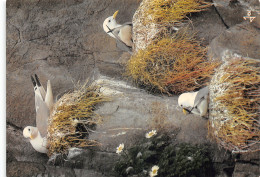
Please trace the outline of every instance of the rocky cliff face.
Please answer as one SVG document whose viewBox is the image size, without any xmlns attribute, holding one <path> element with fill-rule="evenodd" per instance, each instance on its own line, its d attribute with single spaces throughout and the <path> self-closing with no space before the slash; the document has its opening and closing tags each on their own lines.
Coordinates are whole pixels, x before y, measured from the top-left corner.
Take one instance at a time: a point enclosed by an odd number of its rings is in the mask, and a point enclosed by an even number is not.
<svg viewBox="0 0 260 177">
<path fill-rule="evenodd" d="M 7 109 L 7 176 L 43 176 L 47 174 L 51 176 L 111 176 L 111 169 L 118 156 L 114 153 L 117 145 L 128 138 L 129 146 L 135 142 L 135 137 L 142 135 L 150 128 L 158 124 L 155 119 L 158 112 L 164 109 L 166 120 L 160 124 L 172 127 L 172 132 L 177 135 L 173 137 L 179 142 L 202 143 L 210 143 L 207 139 L 207 120 L 191 115 L 184 117 L 177 106 L 177 96 L 167 97 L 152 95 L 134 87 L 129 83 L 123 81 L 124 63 L 129 59 L 130 55 L 117 49 L 115 40 L 107 35 L 103 30 L 102 25 L 105 18 L 112 15 L 115 11 L 119 9 L 118 22 L 123 23 L 131 20 L 141 0 L 67 0 L 63 1 L 55 0 L 42 1 L 38 0 L 27 0 L 23 1 L 9 0 L 7 4 Z M 93 133 L 92 137 L 101 141 L 103 145 L 99 150 L 85 150 L 80 157 L 74 157 L 65 162 L 62 160 L 50 161 L 46 155 L 35 152 L 29 143 L 25 141 L 22 135 L 22 129 L 28 125 L 35 125 L 35 117 L 33 87 L 30 80 L 30 75 L 37 73 L 45 86 L 47 79 L 51 80 L 54 96 L 58 98 L 67 91 L 71 90 L 78 81 L 83 81 L 91 76 L 95 70 L 101 73 L 96 79 L 102 80 L 106 83 L 106 87 L 124 95 L 119 97 L 112 104 L 106 103 L 97 111 L 107 119 L 96 129 L 103 134 Z M 204 40 L 205 45 L 211 44 L 209 53 L 217 58 L 223 50 L 229 50 L 245 56 L 260 59 L 259 49 L 260 39 L 259 21 L 260 17 L 256 12 L 260 5 L 257 0 L 253 1 L 240 0 L 227 2 L 227 0 L 214 0 L 215 7 L 211 7 L 208 11 L 202 12 L 191 17 L 193 27 L 198 33 L 197 37 Z M 258 153 L 251 155 L 243 155 L 237 158 L 239 163 L 234 164 L 229 154 L 222 150 L 220 151 L 213 145 L 214 149 L 213 153 L 219 176 L 243 176 L 250 175 L 257 177 L 260 173 L 256 168 L 259 164 Z M 251 6 L 255 9 L 252 14 L 257 17 L 251 23 L 243 18 Z M 128 128 L 124 130 L 119 128 Z"/>
</svg>

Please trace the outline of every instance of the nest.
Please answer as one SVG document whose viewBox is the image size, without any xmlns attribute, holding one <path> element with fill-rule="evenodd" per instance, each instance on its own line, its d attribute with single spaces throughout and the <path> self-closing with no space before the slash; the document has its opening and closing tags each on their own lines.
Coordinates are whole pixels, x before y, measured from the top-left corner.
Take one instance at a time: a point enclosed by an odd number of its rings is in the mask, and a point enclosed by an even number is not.
<svg viewBox="0 0 260 177">
<path fill-rule="evenodd" d="M 225 148 L 234 152 L 251 152 L 260 150 L 259 146 L 260 134 L 259 124 L 260 110 L 260 62 L 257 60 L 241 58 L 233 58 L 222 65 L 212 79 L 210 86 L 210 100 L 209 129 L 210 136 L 215 138 L 219 144 Z"/>
<path fill-rule="evenodd" d="M 214 63 L 207 60 L 206 55 L 206 48 L 202 47 L 199 42 L 195 40 L 193 36 L 191 36 L 185 32 L 179 32 L 174 35 L 170 37 L 166 35 L 160 39 L 153 41 L 145 50 L 140 50 L 133 55 L 130 59 L 127 64 L 127 69 L 126 74 L 132 78 L 138 85 L 143 85 L 151 91 L 171 94 L 172 93 L 180 93 L 193 90 L 197 88 L 200 88 L 206 85 L 206 82 L 210 77 L 218 63 Z"/>
<path fill-rule="evenodd" d="M 94 113 L 95 107 L 97 104 L 110 100 L 99 93 L 99 87 L 95 86 L 91 86 L 87 88 L 85 86 L 71 93 L 64 94 L 55 104 L 49 119 L 48 134 L 47 138 L 48 142 L 48 155 L 50 156 L 56 153 L 66 153 L 69 148 L 76 147 L 81 148 L 86 147 L 97 146 L 101 144 L 97 141 L 88 139 L 89 133 L 94 129 L 96 124 L 100 123 L 100 117 Z"/>
<path fill-rule="evenodd" d="M 159 35 L 161 31 L 168 30 L 168 31 L 175 30 L 178 28 L 183 26 L 184 19 L 187 19 L 187 15 L 193 12 L 199 12 L 208 8 L 212 4 L 207 3 L 202 0 L 143 0 L 139 7 L 135 13 L 133 19 L 133 38 L 135 46 L 135 51 L 146 48 L 147 45 L 155 38 Z"/>
<path fill-rule="evenodd" d="M 198 12 L 204 10 L 210 6 L 212 5 L 202 0 L 154 0 L 152 1 L 147 1 L 146 6 L 144 13 L 144 24 L 153 23 L 162 24 L 177 23 L 181 21 L 182 21 L 182 19 L 186 18 L 189 13 Z"/>
</svg>

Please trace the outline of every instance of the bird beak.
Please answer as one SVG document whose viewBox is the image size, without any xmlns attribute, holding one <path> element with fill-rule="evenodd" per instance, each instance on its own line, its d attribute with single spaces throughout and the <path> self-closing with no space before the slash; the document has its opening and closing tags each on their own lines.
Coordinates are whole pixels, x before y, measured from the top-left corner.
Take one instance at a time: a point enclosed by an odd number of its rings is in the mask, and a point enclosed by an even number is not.
<svg viewBox="0 0 260 177">
<path fill-rule="evenodd" d="M 30 137 L 31 141 L 33 138 L 32 134 Z"/>
<path fill-rule="evenodd" d="M 114 20 L 115 19 L 117 15 L 119 10 L 117 10 L 113 15 Z"/>
<path fill-rule="evenodd" d="M 186 116 L 188 113 L 188 111 L 187 110 L 183 108 L 183 112 Z"/>
</svg>

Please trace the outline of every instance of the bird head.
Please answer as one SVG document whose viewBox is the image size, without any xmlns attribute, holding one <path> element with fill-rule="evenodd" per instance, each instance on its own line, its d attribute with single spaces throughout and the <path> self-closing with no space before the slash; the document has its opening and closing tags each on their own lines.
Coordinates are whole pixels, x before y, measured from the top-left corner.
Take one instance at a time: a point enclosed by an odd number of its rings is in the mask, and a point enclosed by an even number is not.
<svg viewBox="0 0 260 177">
<path fill-rule="evenodd" d="M 189 95 L 188 94 L 190 93 L 184 93 L 180 95 L 178 99 L 178 104 L 182 109 L 183 113 L 186 115 L 189 113 L 191 112 L 185 107 L 189 107 L 191 105 L 188 105 L 189 103 L 188 99 L 189 101 Z"/>
<path fill-rule="evenodd" d="M 118 13 L 118 9 L 113 15 L 105 19 L 105 21 L 103 23 L 103 27 L 104 31 L 110 35 L 110 36 L 114 37 L 110 32 L 110 30 L 116 28 L 118 25 L 116 21 L 116 17 Z"/>
<path fill-rule="evenodd" d="M 30 138 L 31 140 L 36 138 L 36 137 L 38 134 L 38 128 L 30 126 L 28 126 L 24 128 L 23 132 L 23 136 L 26 138 Z"/>
</svg>

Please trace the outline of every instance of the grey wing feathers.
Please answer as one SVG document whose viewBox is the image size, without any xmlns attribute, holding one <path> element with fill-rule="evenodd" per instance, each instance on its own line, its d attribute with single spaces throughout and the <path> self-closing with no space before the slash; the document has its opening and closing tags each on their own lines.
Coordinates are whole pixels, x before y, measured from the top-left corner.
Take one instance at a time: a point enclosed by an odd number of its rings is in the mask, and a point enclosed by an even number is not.
<svg viewBox="0 0 260 177">
<path fill-rule="evenodd" d="M 130 52 L 128 53 L 132 54 L 132 51 L 130 47 L 125 44 L 125 43 L 120 40 L 116 40 L 117 47 L 122 50 L 125 51 Z"/>
<path fill-rule="evenodd" d="M 42 98 L 40 98 L 40 95 L 36 94 L 35 95 L 36 114 L 36 125 L 42 137 L 46 137 L 47 133 L 48 124 L 49 110 L 48 106 L 46 104 Z"/>
<path fill-rule="evenodd" d="M 123 24 L 121 25 L 123 26 L 128 25 L 132 26 L 132 22 L 127 22 Z"/>
<path fill-rule="evenodd" d="M 205 99 L 206 97 L 207 99 L 208 92 L 209 94 L 209 90 L 208 86 L 206 87 L 205 87 L 199 90 L 194 101 L 194 107 L 195 107 L 200 103 L 204 96 Z"/>
<path fill-rule="evenodd" d="M 122 25 L 122 26 L 112 29 L 111 32 L 115 37 L 117 40 L 117 47 L 121 49 L 130 53 L 131 55 L 132 53 L 132 48 L 128 46 L 122 41 L 118 35 L 120 31 L 120 29 L 127 25 L 129 25 L 128 23 L 131 23 L 129 22 Z"/>
</svg>

